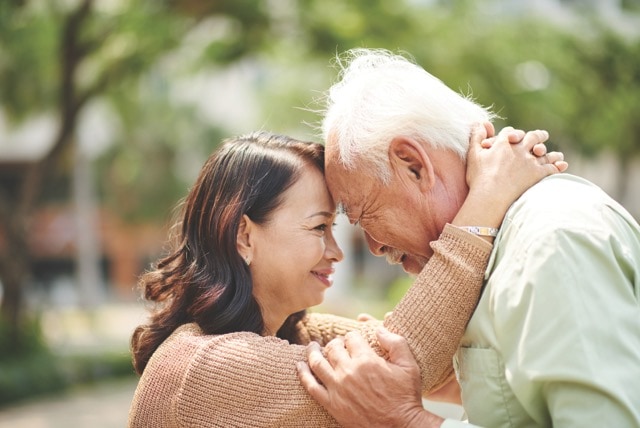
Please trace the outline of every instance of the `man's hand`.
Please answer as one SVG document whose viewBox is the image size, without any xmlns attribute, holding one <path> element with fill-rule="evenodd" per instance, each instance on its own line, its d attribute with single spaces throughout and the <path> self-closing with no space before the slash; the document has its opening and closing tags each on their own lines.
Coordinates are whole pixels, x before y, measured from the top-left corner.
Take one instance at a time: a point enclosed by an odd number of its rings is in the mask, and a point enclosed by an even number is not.
<svg viewBox="0 0 640 428">
<path fill-rule="evenodd" d="M 326 358 L 317 343 L 312 343 L 307 349 L 308 366 L 305 362 L 298 363 L 298 370 L 301 382 L 313 398 L 317 401 L 344 427 L 439 427 L 444 420 L 422 409 L 419 368 L 405 339 L 381 327 L 377 333 L 380 345 L 388 354 L 388 360 L 378 356 L 363 337 L 357 332 L 350 332 L 345 337 L 332 340 L 325 348 Z"/>
</svg>

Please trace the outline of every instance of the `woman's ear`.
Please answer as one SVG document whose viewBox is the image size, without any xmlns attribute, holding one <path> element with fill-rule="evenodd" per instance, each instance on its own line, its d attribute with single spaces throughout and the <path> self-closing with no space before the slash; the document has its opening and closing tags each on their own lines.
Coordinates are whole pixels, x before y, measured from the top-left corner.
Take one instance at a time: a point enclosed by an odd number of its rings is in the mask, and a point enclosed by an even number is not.
<svg viewBox="0 0 640 428">
<path fill-rule="evenodd" d="M 237 240 L 237 251 L 247 264 L 249 264 L 253 256 L 253 247 L 252 232 L 255 225 L 254 224 L 249 217 L 245 213 L 241 219 L 238 227 Z"/>
<path fill-rule="evenodd" d="M 430 158 L 420 143 L 414 139 L 403 137 L 397 137 L 392 140 L 389 147 L 389 156 L 391 168 L 399 178 L 405 182 L 417 185 L 421 191 L 426 192 L 435 184 L 435 174 L 434 167 Z"/>
</svg>

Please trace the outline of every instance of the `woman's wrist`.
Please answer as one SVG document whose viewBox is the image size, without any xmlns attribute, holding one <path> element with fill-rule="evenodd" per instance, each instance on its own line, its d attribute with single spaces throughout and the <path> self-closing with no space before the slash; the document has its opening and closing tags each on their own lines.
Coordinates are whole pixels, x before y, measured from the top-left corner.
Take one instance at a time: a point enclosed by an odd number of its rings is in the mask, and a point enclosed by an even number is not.
<svg viewBox="0 0 640 428">
<path fill-rule="evenodd" d="M 506 204 L 500 197 L 483 192 L 478 192 L 470 191 L 459 211 L 451 222 L 451 224 L 483 238 L 488 242 L 492 243 L 497 230 L 500 226 L 503 220 L 505 214 L 510 204 Z"/>
<path fill-rule="evenodd" d="M 486 192 L 476 192 L 470 191 L 462 206 L 451 223 L 457 226 L 481 226 L 493 228 L 499 228 L 510 203 L 505 203 L 501 198 Z"/>
</svg>

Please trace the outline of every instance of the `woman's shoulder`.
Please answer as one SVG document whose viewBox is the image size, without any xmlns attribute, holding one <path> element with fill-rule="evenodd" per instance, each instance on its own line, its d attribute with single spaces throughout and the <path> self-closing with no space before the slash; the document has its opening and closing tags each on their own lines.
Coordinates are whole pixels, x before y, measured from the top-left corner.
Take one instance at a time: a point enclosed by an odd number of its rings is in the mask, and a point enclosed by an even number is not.
<svg viewBox="0 0 640 428">
<path fill-rule="evenodd" d="M 227 367 L 238 364 L 244 365 L 248 361 L 265 358 L 282 358 L 291 359 L 293 355 L 300 359 L 305 350 L 302 346 L 290 345 L 288 341 L 273 337 L 265 337 L 249 332 L 238 332 L 216 335 L 205 334 L 196 323 L 181 325 L 162 343 L 151 358 L 145 372 L 162 373 L 162 377 L 181 377 L 187 372 L 191 371 L 196 367 Z"/>
<path fill-rule="evenodd" d="M 235 332 L 223 334 L 207 334 L 195 323 L 190 323 L 181 326 L 174 331 L 160 347 L 171 347 L 177 352 L 182 352 L 197 353 L 203 350 L 212 351 L 219 349 L 229 350 L 235 348 L 242 350 L 268 348 L 277 348 L 290 345 L 288 341 L 272 336 L 262 336 L 252 332 Z"/>
</svg>

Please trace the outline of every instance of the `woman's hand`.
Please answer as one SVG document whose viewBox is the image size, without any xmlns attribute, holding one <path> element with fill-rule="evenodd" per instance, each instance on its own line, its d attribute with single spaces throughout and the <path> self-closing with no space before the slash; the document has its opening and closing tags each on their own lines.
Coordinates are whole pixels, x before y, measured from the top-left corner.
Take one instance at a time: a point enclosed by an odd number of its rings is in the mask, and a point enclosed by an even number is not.
<svg viewBox="0 0 640 428">
<path fill-rule="evenodd" d="M 564 156 L 562 152 L 553 152 L 547 153 L 547 148 L 544 143 L 548 138 L 548 132 L 547 135 L 547 139 L 534 145 L 531 151 L 532 154 L 537 157 L 543 157 L 547 156 L 546 161 L 555 165 L 559 172 L 564 172 L 568 167 L 568 163 L 564 161 Z M 497 137 L 493 136 L 495 133 L 492 123 L 487 122 L 484 126 L 487 133 L 488 137 L 481 141 L 481 147 L 486 148 L 491 148 Z M 508 133 L 508 139 L 511 144 L 520 143 L 524 137 L 524 131 L 513 129 L 512 127 L 508 127 L 501 130 Z"/>
<path fill-rule="evenodd" d="M 499 227 L 509 206 L 529 188 L 547 176 L 565 171 L 568 166 L 561 152 L 547 152 L 544 142 L 548 140 L 549 134 L 543 130 L 526 132 L 509 127 L 502 129 L 499 134 L 494 136 L 493 126 L 488 123 L 474 128 L 471 136 L 467 160 L 467 182 L 470 190 L 467 198 L 452 223 L 458 226 L 474 226 Z"/>
<path fill-rule="evenodd" d="M 510 199 L 509 204 L 519 197 L 523 192 L 546 176 L 565 171 L 568 166 L 561 152 L 552 152 L 548 153 L 544 144 L 550 136 L 545 130 L 536 130 L 527 132 L 509 127 L 502 129 L 498 135 L 493 136 L 493 127 L 488 123 L 474 129 L 471 137 L 467 160 L 467 182 L 471 191 L 493 187 L 491 191 L 501 193 L 504 199 Z"/>
</svg>

